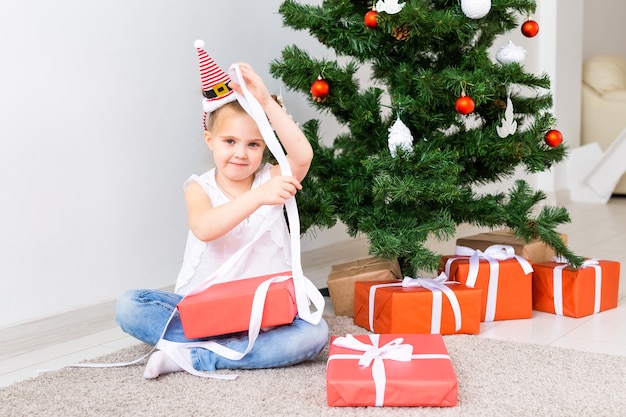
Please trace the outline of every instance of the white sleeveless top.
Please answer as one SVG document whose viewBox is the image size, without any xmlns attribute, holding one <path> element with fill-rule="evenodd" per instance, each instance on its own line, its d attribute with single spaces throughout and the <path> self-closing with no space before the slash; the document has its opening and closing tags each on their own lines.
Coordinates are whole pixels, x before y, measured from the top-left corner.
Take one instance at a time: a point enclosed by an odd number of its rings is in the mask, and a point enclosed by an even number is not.
<svg viewBox="0 0 626 417">
<path fill-rule="evenodd" d="M 179 272 L 175 287 L 175 292 L 184 295 L 190 292 L 201 283 L 223 263 L 254 237 L 272 206 L 261 206 L 245 220 L 223 236 L 213 241 L 207 242 L 201 241 L 189 230 L 182 267 Z M 291 270 L 290 236 L 284 215 L 280 215 L 266 232 L 260 238 L 257 243 L 251 246 L 234 268 L 228 271 L 228 281 L 287 271 Z M 215 168 L 199 176 L 193 174 L 184 184 L 184 188 L 193 181 L 201 185 L 211 200 L 212 206 L 216 207 L 226 203 L 230 200 L 218 187 L 215 181 Z M 252 190 L 271 179 L 270 172 L 271 164 L 267 164 L 256 173 L 252 186 Z"/>
</svg>

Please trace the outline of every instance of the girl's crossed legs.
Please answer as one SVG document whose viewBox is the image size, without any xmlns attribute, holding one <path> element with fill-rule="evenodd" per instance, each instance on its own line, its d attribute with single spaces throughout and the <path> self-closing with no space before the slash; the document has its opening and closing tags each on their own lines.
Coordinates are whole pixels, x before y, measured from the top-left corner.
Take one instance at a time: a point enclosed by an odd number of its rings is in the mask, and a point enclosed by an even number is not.
<svg viewBox="0 0 626 417">
<path fill-rule="evenodd" d="M 328 328 L 323 318 L 317 325 L 313 325 L 297 317 L 292 324 L 277 327 L 259 334 L 251 351 L 240 360 L 230 360 L 203 348 L 190 348 L 188 353 L 191 363 L 197 371 L 213 371 L 219 369 L 250 369 L 289 366 L 315 357 L 324 347 L 328 340 Z M 116 320 L 122 330 L 145 343 L 154 346 L 158 341 L 165 325 L 183 296 L 159 290 L 131 290 L 122 295 L 118 300 L 116 308 Z M 155 352 L 148 362 L 144 376 L 152 378 L 164 373 L 183 370 L 162 352 Z M 235 351 L 244 352 L 248 345 L 247 333 L 242 333 L 203 339 L 215 341 Z M 179 315 L 174 315 L 163 338 L 175 342 L 186 342 L 200 340 L 185 338 Z"/>
</svg>

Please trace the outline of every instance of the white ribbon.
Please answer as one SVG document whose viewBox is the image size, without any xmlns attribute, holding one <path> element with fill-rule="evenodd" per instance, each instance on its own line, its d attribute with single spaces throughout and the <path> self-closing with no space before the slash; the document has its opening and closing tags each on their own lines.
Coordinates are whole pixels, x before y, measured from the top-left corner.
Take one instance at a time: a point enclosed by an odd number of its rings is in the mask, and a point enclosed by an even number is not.
<svg viewBox="0 0 626 417">
<path fill-rule="evenodd" d="M 461 257 L 453 257 L 448 259 L 445 266 L 445 273 L 449 276 L 452 263 L 457 260 L 469 257 L 469 268 L 467 280 L 465 284 L 470 287 L 475 287 L 478 276 L 480 260 L 484 259 L 489 262 L 490 268 L 485 317 L 484 321 L 493 321 L 495 318 L 497 297 L 499 278 L 499 261 L 516 259 L 522 268 L 525 275 L 533 272 L 532 265 L 524 258 L 515 254 L 513 247 L 508 245 L 491 245 L 485 251 L 477 250 L 463 246 L 456 246 L 455 255 Z"/>
<path fill-rule="evenodd" d="M 554 262 L 562 264 L 555 267 L 553 273 L 553 286 L 555 314 L 558 315 L 563 315 L 563 288 L 562 270 L 570 266 L 567 260 L 562 257 L 553 257 Z M 600 312 L 601 302 L 602 274 L 602 269 L 597 258 L 593 258 L 584 261 L 580 268 L 592 267 L 595 271 L 595 283 L 594 306 L 594 313 Z"/>
<path fill-rule="evenodd" d="M 450 359 L 449 355 L 441 354 L 413 354 L 413 346 L 409 344 L 402 344 L 404 338 L 397 338 L 380 347 L 380 335 L 374 334 L 369 336 L 371 344 L 364 343 L 349 334 L 345 337 L 339 337 L 334 340 L 332 344 L 340 347 L 362 352 L 362 354 L 333 354 L 329 356 L 328 361 L 336 359 L 358 359 L 358 365 L 363 368 L 372 366 L 372 376 L 374 380 L 375 388 L 375 406 L 383 406 L 386 384 L 386 376 L 384 364 L 383 360 L 391 360 L 408 362 L 414 359 Z"/>
<path fill-rule="evenodd" d="M 457 282 L 448 281 L 448 277 L 443 273 L 436 278 L 419 278 L 405 277 L 401 283 L 394 283 L 371 285 L 369 295 L 369 322 L 370 330 L 374 333 L 374 305 L 375 293 L 378 288 L 386 287 L 401 286 L 406 288 L 417 287 L 421 287 L 430 290 L 433 295 L 433 302 L 431 318 L 431 334 L 437 334 L 441 332 L 442 311 L 443 307 L 442 302 L 442 294 L 446 295 L 451 304 L 455 319 L 456 331 L 460 330 L 462 323 L 462 316 L 458 299 L 452 290 L 443 283 L 454 284 Z"/>
</svg>

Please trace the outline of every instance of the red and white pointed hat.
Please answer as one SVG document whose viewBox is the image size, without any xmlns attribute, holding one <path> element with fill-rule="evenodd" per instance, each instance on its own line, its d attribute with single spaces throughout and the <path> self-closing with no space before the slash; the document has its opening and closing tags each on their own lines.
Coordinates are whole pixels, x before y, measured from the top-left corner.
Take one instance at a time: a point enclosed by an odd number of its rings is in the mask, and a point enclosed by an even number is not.
<svg viewBox="0 0 626 417">
<path fill-rule="evenodd" d="M 230 76 L 219 67 L 204 49 L 204 40 L 195 40 L 194 45 L 197 50 L 199 63 L 199 67 L 203 93 L 204 97 L 203 101 L 204 119 L 206 119 L 206 114 L 215 110 L 225 104 L 237 100 L 234 92 L 228 85 L 231 80 Z"/>
</svg>

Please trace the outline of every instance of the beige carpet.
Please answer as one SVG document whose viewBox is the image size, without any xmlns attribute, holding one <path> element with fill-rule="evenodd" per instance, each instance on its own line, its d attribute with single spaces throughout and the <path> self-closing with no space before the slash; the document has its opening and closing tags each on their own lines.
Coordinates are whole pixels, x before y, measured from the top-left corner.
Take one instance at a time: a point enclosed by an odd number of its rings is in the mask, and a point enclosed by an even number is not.
<svg viewBox="0 0 626 417">
<path fill-rule="evenodd" d="M 239 371 L 236 381 L 205 380 L 183 373 L 172 374 L 148 381 L 142 378 L 143 366 L 104 369 L 70 368 L 53 372 L 0 389 L 0 417 L 38 416 L 148 416 L 152 417 L 223 416 L 235 417 L 252 416 L 375 416 L 379 417 L 398 416 L 592 416 L 597 417 L 626 416 L 626 357 L 604 355 L 535 345 L 499 341 L 467 335 L 455 335 L 444 337 L 459 381 L 459 405 L 453 408 L 385 408 L 330 407 L 326 406 L 325 372 L 327 349 L 314 361 L 283 369 Z M 365 334 L 364 330 L 355 326 L 349 318 L 327 317 L 332 335 Z M 147 346 L 136 346 L 98 359 L 98 361 L 114 362 L 133 359 L 147 350 Z"/>
</svg>

